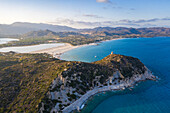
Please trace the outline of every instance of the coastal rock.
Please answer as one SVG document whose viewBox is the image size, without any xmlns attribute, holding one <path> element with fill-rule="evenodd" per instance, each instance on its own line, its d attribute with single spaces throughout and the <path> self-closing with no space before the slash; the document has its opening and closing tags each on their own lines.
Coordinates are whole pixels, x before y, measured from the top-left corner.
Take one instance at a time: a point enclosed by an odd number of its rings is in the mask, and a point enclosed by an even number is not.
<svg viewBox="0 0 170 113">
<path fill-rule="evenodd" d="M 96 94 L 104 91 L 121 90 L 132 86 L 136 83 L 140 81 L 151 80 L 155 80 L 155 78 L 149 70 L 139 59 L 127 56 L 111 54 L 99 61 L 91 63 L 80 62 L 74 61 L 65 61 L 54 58 L 48 54 L 25 54 L 10 52 L 6 53 L 0 53 L 0 83 L 1 87 L 0 98 L 0 112 L 9 112 L 9 111 L 18 113 L 19 112 L 31 112 L 35 113 L 39 112 L 44 113 L 49 112 L 53 113 L 62 112 L 66 113 L 71 112 L 75 110 L 79 110 L 79 111 L 83 108 L 86 101 L 90 97 Z"/>
<path fill-rule="evenodd" d="M 117 90 L 121 90 L 132 86 L 136 83 L 141 81 L 150 80 L 155 80 L 155 76 L 153 76 L 151 72 L 139 59 L 127 56 L 120 55 L 114 54 L 112 53 L 103 59 L 99 61 L 91 63 L 75 62 L 73 62 L 72 66 L 67 70 L 63 71 L 55 80 L 58 80 L 58 82 L 53 82 L 51 87 L 50 92 L 52 99 L 49 98 L 53 104 L 53 106 L 49 112 L 53 113 L 54 112 L 62 112 L 67 113 L 71 112 L 75 110 L 81 110 L 88 98 L 98 93 L 106 91 Z M 61 82 L 61 78 L 65 80 Z"/>
</svg>

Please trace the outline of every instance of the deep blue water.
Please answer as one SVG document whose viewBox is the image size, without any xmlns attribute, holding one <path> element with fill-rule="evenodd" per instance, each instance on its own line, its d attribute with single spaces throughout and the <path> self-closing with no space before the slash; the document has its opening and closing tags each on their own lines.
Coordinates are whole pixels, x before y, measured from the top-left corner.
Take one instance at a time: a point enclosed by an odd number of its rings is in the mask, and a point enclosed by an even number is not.
<svg viewBox="0 0 170 113">
<path fill-rule="evenodd" d="M 96 95 L 86 103 L 88 104 L 85 107 L 82 112 L 85 113 L 91 112 L 94 113 L 170 113 L 170 37 L 156 37 L 154 38 L 143 38 L 125 39 L 115 40 L 103 42 L 96 46 L 88 46 L 75 49 L 67 52 L 60 57 L 63 59 L 68 60 L 72 60 L 88 62 L 92 62 L 101 59 L 110 54 L 111 50 L 112 51 L 117 54 L 119 54 L 136 57 L 140 59 L 154 74 L 160 78 L 159 82 L 152 81 L 148 81 L 140 83 L 131 91 L 129 90 L 113 92 L 108 92 L 104 94 L 100 94 Z"/>
</svg>

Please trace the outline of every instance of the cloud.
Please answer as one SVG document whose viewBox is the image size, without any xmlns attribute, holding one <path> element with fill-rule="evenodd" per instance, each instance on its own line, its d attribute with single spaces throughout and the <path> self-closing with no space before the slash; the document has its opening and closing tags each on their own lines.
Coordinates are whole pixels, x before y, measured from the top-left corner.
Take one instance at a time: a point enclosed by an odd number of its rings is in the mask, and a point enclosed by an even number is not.
<svg viewBox="0 0 170 113">
<path fill-rule="evenodd" d="M 97 15 L 89 14 L 85 14 L 82 16 L 86 17 L 97 18 L 104 18 L 102 17 Z"/>
<path fill-rule="evenodd" d="M 103 3 L 109 3 L 111 1 L 109 0 L 96 0 L 96 2 Z"/>
<path fill-rule="evenodd" d="M 107 3 L 107 6 L 102 7 L 103 9 L 114 8 L 115 9 L 116 8 L 120 8 L 118 7 L 117 7 L 115 3 L 114 3 L 110 0 L 96 0 L 96 2 L 101 3 Z"/>
<path fill-rule="evenodd" d="M 113 5 L 113 3 L 109 0 L 96 0 L 96 2 L 101 3 L 110 3 L 108 4 Z"/>
<path fill-rule="evenodd" d="M 135 23 L 143 23 L 154 22 L 163 21 L 170 20 L 170 18 L 166 17 L 168 18 L 157 18 L 149 19 L 145 20 L 147 19 L 134 20 L 119 20 L 122 22 Z"/>
<path fill-rule="evenodd" d="M 76 21 L 69 19 L 58 19 L 54 22 L 50 22 L 50 24 L 60 25 L 64 25 L 73 27 L 78 28 L 88 28 L 103 27 L 107 27 L 105 26 L 110 27 L 119 27 L 123 26 L 125 27 L 132 26 L 132 25 L 136 27 L 140 27 L 139 26 L 138 24 L 128 23 L 122 23 L 118 21 L 109 21 L 95 22 L 80 21 Z"/>
<path fill-rule="evenodd" d="M 57 25 L 64 25 L 77 28 L 87 28 L 104 27 L 133 27 L 137 28 L 144 27 L 167 27 L 169 25 L 170 28 L 170 18 L 152 18 L 154 19 L 143 20 L 145 19 L 137 20 L 128 20 L 128 19 L 116 21 L 98 21 L 94 22 L 82 21 L 77 21 L 69 19 L 57 19 L 53 22 L 49 22 L 49 23 Z M 92 16 L 93 18 L 93 15 L 87 15 L 91 17 Z"/>
</svg>

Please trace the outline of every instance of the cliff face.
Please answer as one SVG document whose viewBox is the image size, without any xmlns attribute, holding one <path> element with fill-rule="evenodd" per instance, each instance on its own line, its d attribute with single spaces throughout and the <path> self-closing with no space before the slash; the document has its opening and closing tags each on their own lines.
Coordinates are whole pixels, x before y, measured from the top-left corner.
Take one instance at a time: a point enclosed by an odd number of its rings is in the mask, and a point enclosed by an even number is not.
<svg viewBox="0 0 170 113">
<path fill-rule="evenodd" d="M 112 54 L 99 61 L 91 63 L 78 62 L 74 61 L 64 61 L 56 59 L 51 56 L 47 54 L 20 54 L 12 52 L 7 53 L 0 53 L 0 108 L 0 112 L 63 112 L 69 112 L 76 109 L 80 109 L 83 102 L 90 97 L 90 96 L 102 91 L 105 91 L 125 88 L 133 85 L 137 82 L 148 79 L 153 79 L 154 77 L 148 69 L 138 59 L 131 57 L 120 55 Z"/>
</svg>

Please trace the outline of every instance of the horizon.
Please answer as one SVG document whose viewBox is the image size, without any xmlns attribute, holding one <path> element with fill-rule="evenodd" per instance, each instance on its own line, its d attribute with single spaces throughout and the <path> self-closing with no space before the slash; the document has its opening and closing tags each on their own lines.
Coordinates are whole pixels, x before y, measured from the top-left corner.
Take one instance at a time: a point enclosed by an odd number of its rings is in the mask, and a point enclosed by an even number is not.
<svg viewBox="0 0 170 113">
<path fill-rule="evenodd" d="M 0 18 L 0 24 L 11 24 L 17 22 L 40 23 L 56 25 L 66 26 L 79 29 L 89 28 L 102 27 L 131 27 L 135 28 L 156 27 L 170 27 L 170 17 L 168 13 L 170 11 L 169 4 L 170 6 L 170 1 L 166 0 L 144 0 L 140 1 L 134 0 L 130 0 L 126 1 L 122 0 L 35 0 L 7 0 L 3 1 L 1 0 L 0 3 L 2 5 L 0 8 L 1 17 Z"/>
<path fill-rule="evenodd" d="M 163 27 L 161 26 L 151 27 L 152 26 L 148 27 L 150 26 L 146 27 L 132 27 L 128 26 L 130 27 L 126 26 L 127 27 L 123 26 L 118 27 L 120 26 L 116 27 L 112 26 L 100 26 L 88 28 L 77 28 L 65 25 L 56 25 L 57 26 L 69 27 L 75 29 L 79 30 L 88 29 L 102 28 L 108 28 L 106 27 L 111 28 L 133 28 L 137 29 L 144 28 L 170 28 L 170 26 L 168 27 Z M 39 23 L 25 22 L 14 22 L 10 24 L 0 24 L 1 25 L 11 25 L 19 23 L 24 24 L 41 24 L 52 25 L 56 26 L 54 25 L 56 24 L 44 23 Z M 53 31 L 53 32 L 55 31 L 47 29 L 45 30 Z"/>
</svg>

